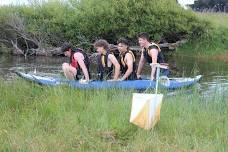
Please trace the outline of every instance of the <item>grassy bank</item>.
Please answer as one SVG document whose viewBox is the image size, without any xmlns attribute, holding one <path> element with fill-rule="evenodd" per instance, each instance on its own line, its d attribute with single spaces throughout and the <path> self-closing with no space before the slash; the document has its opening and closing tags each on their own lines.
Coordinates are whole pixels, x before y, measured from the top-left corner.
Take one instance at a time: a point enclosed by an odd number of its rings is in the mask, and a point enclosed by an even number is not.
<svg viewBox="0 0 228 152">
<path fill-rule="evenodd" d="M 19 80 L 8 82 L 0 80 L 0 146 L 0 151 L 170 151 L 227 151 L 228 137 L 228 113 L 227 109 L 228 103 L 228 91 L 222 94 L 216 93 L 210 95 L 210 98 L 206 98 L 200 95 L 197 90 L 192 94 L 185 94 L 180 92 L 178 95 L 164 98 L 161 113 L 161 120 L 155 128 L 150 131 L 144 131 L 129 123 L 129 119 L 131 106 L 132 91 L 114 90 L 92 90 L 88 91 L 74 90 L 67 87 L 51 88 L 39 86 Z"/>
<path fill-rule="evenodd" d="M 201 18 L 202 19 L 210 21 L 213 25 L 213 26 L 218 27 L 224 27 L 228 28 L 228 14 L 226 13 L 197 13 L 197 16 Z"/>
<path fill-rule="evenodd" d="M 199 55 L 212 57 L 216 56 L 215 59 L 220 57 L 218 56 L 227 56 L 226 60 L 228 58 L 227 54 L 228 50 L 228 14 L 222 13 L 197 13 L 198 18 L 202 19 L 201 20 L 209 22 L 211 25 L 204 34 L 200 37 L 196 35 L 194 39 L 190 41 L 178 49 L 178 53 L 184 54 L 195 55 Z"/>
</svg>

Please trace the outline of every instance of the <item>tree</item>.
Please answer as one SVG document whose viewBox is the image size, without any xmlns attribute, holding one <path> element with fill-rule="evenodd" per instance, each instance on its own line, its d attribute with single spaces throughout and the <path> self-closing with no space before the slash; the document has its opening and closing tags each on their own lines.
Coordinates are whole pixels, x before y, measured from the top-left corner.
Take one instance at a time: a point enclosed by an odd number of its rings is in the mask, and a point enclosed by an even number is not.
<svg viewBox="0 0 228 152">
<path fill-rule="evenodd" d="M 209 10 L 215 12 L 226 12 L 226 6 L 228 6 L 228 4 L 227 0 L 196 0 L 193 5 L 190 5 L 190 7 L 197 11 Z"/>
</svg>

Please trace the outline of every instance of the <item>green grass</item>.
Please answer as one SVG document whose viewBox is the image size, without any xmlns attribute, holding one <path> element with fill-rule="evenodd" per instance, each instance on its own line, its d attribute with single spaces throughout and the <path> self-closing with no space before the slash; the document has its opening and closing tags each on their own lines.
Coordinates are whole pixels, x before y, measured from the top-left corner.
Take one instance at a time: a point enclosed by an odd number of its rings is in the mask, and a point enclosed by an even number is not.
<svg viewBox="0 0 228 152">
<path fill-rule="evenodd" d="M 212 57 L 218 55 L 222 55 L 228 51 L 228 14 L 222 13 L 197 13 L 197 16 L 202 20 L 207 21 L 211 24 L 205 28 L 208 30 L 204 31 L 204 34 L 200 36 L 195 36 L 194 39 L 190 40 L 190 41 L 179 48 L 177 49 L 179 54 L 187 54 L 195 56 L 199 56 L 200 55 L 208 57 Z"/>
<path fill-rule="evenodd" d="M 228 104 L 228 92 L 211 94 L 210 97 L 203 96 L 195 89 L 193 93 L 187 94 L 181 91 L 175 96 L 164 97 L 161 112 L 161 120 L 153 130 L 146 131 L 135 126 L 129 123 L 129 119 L 131 107 L 132 91 L 114 90 L 74 90 L 67 87 L 57 87 L 55 88 L 43 87 L 19 80 L 8 82 L 0 79 L 0 151 L 83 151 L 165 151 L 202 151 L 227 151 L 228 137 L 228 112 L 227 108 Z"/>
<path fill-rule="evenodd" d="M 210 21 L 214 26 L 219 27 L 224 27 L 228 28 L 228 14 L 226 13 L 197 13 L 197 16 L 204 20 Z"/>
</svg>

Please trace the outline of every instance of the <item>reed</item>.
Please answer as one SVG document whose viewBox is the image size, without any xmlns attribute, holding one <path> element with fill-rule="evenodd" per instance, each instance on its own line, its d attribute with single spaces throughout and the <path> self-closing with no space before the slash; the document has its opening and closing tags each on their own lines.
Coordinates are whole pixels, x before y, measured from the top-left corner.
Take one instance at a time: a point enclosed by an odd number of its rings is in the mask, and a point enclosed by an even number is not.
<svg viewBox="0 0 228 152">
<path fill-rule="evenodd" d="M 53 88 L 51 87 L 43 87 L 20 80 L 16 80 L 11 82 L 0 81 L 0 151 L 99 151 L 180 151 L 227 151 L 228 137 L 228 113 L 227 109 L 228 103 L 228 94 L 227 89 L 222 92 L 216 92 L 207 96 L 202 95 L 198 90 L 193 88 L 191 93 L 186 94 L 185 90 L 180 90 L 176 92 L 175 96 L 170 96 L 165 92 L 161 113 L 161 120 L 152 131 L 145 131 L 129 123 L 132 96 L 133 90 L 118 90 L 114 89 L 104 90 L 73 90 L 66 86 Z"/>
</svg>

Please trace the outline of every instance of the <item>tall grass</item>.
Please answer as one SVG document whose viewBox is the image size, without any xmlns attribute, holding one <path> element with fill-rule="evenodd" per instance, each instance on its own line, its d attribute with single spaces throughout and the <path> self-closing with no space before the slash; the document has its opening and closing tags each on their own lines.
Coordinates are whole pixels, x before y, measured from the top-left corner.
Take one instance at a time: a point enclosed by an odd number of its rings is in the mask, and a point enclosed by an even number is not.
<svg viewBox="0 0 228 152">
<path fill-rule="evenodd" d="M 209 21 L 214 25 L 212 26 L 220 27 L 224 27 L 228 28 L 228 14 L 226 13 L 197 13 L 197 16 L 204 20 Z"/>
<path fill-rule="evenodd" d="M 191 94 L 187 94 L 180 92 L 175 96 L 165 96 L 161 112 L 161 120 L 153 130 L 149 131 L 144 131 L 129 123 L 129 119 L 131 107 L 132 90 L 117 90 L 113 89 L 109 90 L 74 90 L 67 87 L 60 87 L 52 88 L 39 86 L 19 80 L 8 82 L 0 80 L 0 151 L 176 151 L 227 151 L 228 137 L 228 112 L 227 108 L 228 104 L 228 91 L 221 94 L 216 93 L 210 96 L 210 98 L 203 96 L 196 90 Z"/>
<path fill-rule="evenodd" d="M 202 21 L 207 22 L 210 24 L 210 28 L 207 28 L 203 35 L 199 36 L 196 35 L 194 39 L 191 40 L 186 44 L 179 48 L 178 49 L 179 53 L 191 54 L 193 55 L 212 56 L 220 54 L 227 53 L 228 49 L 228 15 L 224 13 L 197 13 L 197 15 Z"/>
</svg>

